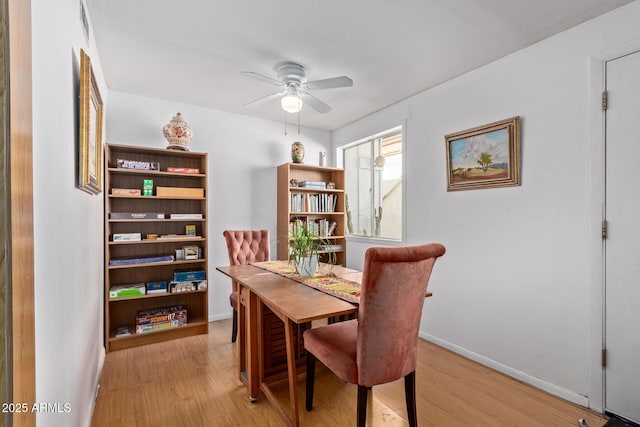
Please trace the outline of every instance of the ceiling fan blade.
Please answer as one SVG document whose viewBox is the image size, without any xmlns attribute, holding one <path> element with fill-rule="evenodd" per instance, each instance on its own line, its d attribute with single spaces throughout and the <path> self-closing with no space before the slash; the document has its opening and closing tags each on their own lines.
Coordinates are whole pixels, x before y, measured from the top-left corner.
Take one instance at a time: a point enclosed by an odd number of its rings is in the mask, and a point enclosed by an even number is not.
<svg viewBox="0 0 640 427">
<path fill-rule="evenodd" d="M 353 80 L 346 76 L 340 76 L 332 78 L 325 79 L 312 81 L 310 82 L 306 82 L 305 87 L 310 90 L 326 89 L 335 88 L 345 87 L 349 87 L 353 85 Z"/>
<path fill-rule="evenodd" d="M 279 81 L 270 77 L 258 73 L 247 71 L 243 71 L 239 73 L 247 77 L 248 77 L 264 82 L 279 86 L 283 86 L 282 82 Z"/>
<path fill-rule="evenodd" d="M 271 100 L 282 96 L 288 92 L 285 89 L 284 91 L 273 93 L 262 97 L 244 104 L 243 103 L 243 107 L 249 107 L 256 106 Z"/>
<path fill-rule="evenodd" d="M 313 109 L 320 113 L 326 113 L 331 111 L 331 107 L 312 95 L 307 93 L 300 93 L 304 103 L 308 104 Z"/>
</svg>

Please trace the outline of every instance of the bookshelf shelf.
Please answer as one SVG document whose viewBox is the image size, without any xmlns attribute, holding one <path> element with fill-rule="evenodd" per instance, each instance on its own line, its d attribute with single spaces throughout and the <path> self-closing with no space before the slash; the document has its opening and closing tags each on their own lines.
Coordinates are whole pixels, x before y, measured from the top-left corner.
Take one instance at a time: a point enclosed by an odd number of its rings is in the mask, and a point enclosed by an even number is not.
<svg viewBox="0 0 640 427">
<path fill-rule="evenodd" d="M 164 219 L 109 219 L 108 222 L 113 223 L 124 223 L 143 222 L 141 223 L 148 222 L 203 222 L 207 220 L 205 218 L 197 219 L 174 219 L 166 218 Z"/>
<path fill-rule="evenodd" d="M 128 336 L 116 337 L 115 332 L 111 333 L 107 339 L 108 346 L 114 351 L 126 349 L 165 341 L 169 340 L 202 334 L 206 334 L 208 330 L 208 324 L 206 320 L 198 320 L 196 321 L 190 321 L 185 325 L 174 328 L 140 334 L 133 334 Z M 136 325 L 129 325 L 131 327 Z"/>
<path fill-rule="evenodd" d="M 202 242 L 207 240 L 202 237 L 182 237 L 180 238 L 159 238 L 156 240 L 150 240 L 146 239 L 137 241 L 111 241 L 107 243 L 110 245 L 127 245 L 150 244 L 158 244 L 173 243 L 196 242 Z"/>
<path fill-rule="evenodd" d="M 207 176 L 204 174 L 198 174 L 182 173 L 170 172 L 158 171 L 135 169 L 108 168 L 108 172 L 112 174 L 134 175 L 157 176 L 161 177 L 164 176 L 173 177 L 188 178 L 201 179 Z"/>
<path fill-rule="evenodd" d="M 109 303 L 113 304 L 115 303 L 119 303 L 124 301 L 135 300 L 154 298 L 159 298 L 174 295 L 170 293 L 155 293 L 151 294 L 136 296 L 126 297 L 111 299 L 109 299 Z M 181 292 L 181 294 L 203 293 L 207 292 L 204 290 L 198 290 L 194 291 Z"/>
<path fill-rule="evenodd" d="M 175 328 L 170 330 L 186 329 L 192 328 L 204 325 L 207 323 L 201 320 L 201 321 L 188 322 L 186 325 Z M 126 340 L 131 340 L 136 338 L 137 334 L 134 334 L 126 336 L 116 337 L 114 333 L 108 338 L 112 341 L 119 340 L 117 341 Z M 154 335 L 161 334 L 168 330 L 161 330 L 159 331 L 154 331 L 141 334 L 143 336 L 150 336 Z M 133 326 L 135 325 L 130 325 Z"/>
<path fill-rule="evenodd" d="M 321 189 L 317 188 L 295 187 L 289 187 L 291 192 L 294 193 L 344 193 L 344 189 Z"/>
<path fill-rule="evenodd" d="M 171 293 L 158 293 L 113 299 L 109 299 L 109 291 L 112 286 L 156 282 L 171 282 L 176 271 L 203 271 L 208 278 L 207 243 L 207 153 L 202 153 L 111 144 L 107 144 L 105 151 L 105 266 L 105 344 L 107 352 L 119 350 L 208 332 L 208 289 Z M 162 330 L 139 334 L 135 333 L 136 318 L 138 311 L 172 306 L 183 305 L 187 311 L 187 324 Z M 110 265 L 110 260 L 151 259 L 168 259 L 185 246 L 197 246 L 201 258 L 121 265 Z M 154 196 L 156 187 L 174 187 L 192 189 L 203 189 L 204 197 L 169 196 L 163 197 Z M 151 180 L 154 191 L 152 196 L 127 196 L 110 194 L 113 188 L 143 190 L 144 180 Z M 117 167 L 119 159 L 158 163 L 160 170 L 126 169 Z M 141 233 L 142 241 L 113 241 L 113 234 Z M 198 173 L 167 172 L 167 167 L 198 169 Z M 116 330 L 124 325 L 129 327 L 131 335 L 116 337 Z M 172 219 L 169 215 L 185 213 L 202 217 L 192 219 L 186 218 Z M 150 235 L 178 235 L 181 237 L 150 239 L 146 238 Z M 195 236 L 187 236 L 186 225 L 195 227 Z"/>
<path fill-rule="evenodd" d="M 179 196 L 181 197 L 175 196 L 134 196 L 114 195 L 110 194 L 106 197 L 113 199 L 153 199 L 176 200 L 206 200 L 206 197 L 195 197 Z"/>
<path fill-rule="evenodd" d="M 207 260 L 200 258 L 202 259 L 186 260 L 178 260 L 162 262 L 145 263 L 125 265 L 118 265 L 108 266 L 109 270 L 122 269 L 144 268 L 148 268 L 158 266 L 170 266 L 174 265 L 195 264 L 206 264 Z"/>
<path fill-rule="evenodd" d="M 325 216 L 329 215 L 344 216 L 344 212 L 327 212 L 307 211 L 291 211 L 290 213 L 292 216 L 301 215 L 305 216 L 310 215 L 321 215 Z"/>
<path fill-rule="evenodd" d="M 325 221 L 335 224 L 333 233 L 328 236 L 319 236 L 324 240 L 331 240 L 332 244 L 341 245 L 342 249 L 333 251 L 338 265 L 346 265 L 345 210 L 344 170 L 340 168 L 326 167 L 293 163 L 286 163 L 279 166 L 277 170 L 277 222 L 278 244 L 277 251 L 278 259 L 288 259 L 288 240 L 290 223 L 298 219 L 309 223 Z M 300 195 L 309 200 L 315 195 L 326 203 L 316 210 L 316 205 L 307 202 L 307 205 L 295 205 L 303 210 L 297 210 L 292 207 L 292 199 Z M 335 188 L 315 188 L 291 186 L 291 180 L 299 182 L 306 181 L 315 181 L 327 184 L 331 182 L 335 184 Z M 335 199 L 335 204 L 328 203 L 326 201 Z M 319 251 L 322 256 L 330 251 Z"/>
</svg>

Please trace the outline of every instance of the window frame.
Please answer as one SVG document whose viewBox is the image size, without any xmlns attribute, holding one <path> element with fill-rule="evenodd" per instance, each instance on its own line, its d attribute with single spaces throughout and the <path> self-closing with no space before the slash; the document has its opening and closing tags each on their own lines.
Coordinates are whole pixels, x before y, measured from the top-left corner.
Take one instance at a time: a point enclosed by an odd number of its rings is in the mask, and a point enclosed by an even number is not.
<svg viewBox="0 0 640 427">
<path fill-rule="evenodd" d="M 344 144 L 337 145 L 335 149 L 337 164 L 344 169 L 344 150 L 351 147 L 373 140 L 398 131 L 401 133 L 402 139 L 401 145 L 402 149 L 401 157 L 402 163 L 402 193 L 401 238 L 397 239 L 395 238 L 355 235 L 347 234 L 345 229 L 345 237 L 347 241 L 375 244 L 383 244 L 387 246 L 400 246 L 405 244 L 406 240 L 407 199 L 406 194 L 407 190 L 406 181 L 406 161 L 407 157 L 406 148 L 406 118 L 401 124 L 365 136 Z"/>
</svg>

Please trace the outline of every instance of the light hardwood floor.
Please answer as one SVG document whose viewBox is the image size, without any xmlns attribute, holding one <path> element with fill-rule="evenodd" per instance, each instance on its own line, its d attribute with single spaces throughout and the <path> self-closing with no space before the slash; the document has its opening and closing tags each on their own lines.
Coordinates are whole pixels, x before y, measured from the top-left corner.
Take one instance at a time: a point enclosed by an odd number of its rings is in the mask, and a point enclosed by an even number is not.
<svg viewBox="0 0 640 427">
<path fill-rule="evenodd" d="M 92 427 L 113 426 L 195 426 L 281 426 L 281 420 L 263 396 L 255 403 L 249 402 L 245 388 L 236 377 L 236 344 L 230 343 L 231 327 L 230 319 L 211 323 L 208 335 L 192 337 L 107 354 L 92 422 Z M 559 399 L 423 340 L 419 340 L 417 378 L 417 405 L 419 426 L 455 427 L 459 426 L 526 427 L 578 426 L 578 418 L 584 418 L 590 427 L 602 427 L 607 419 L 586 409 Z M 300 416 L 300 425 L 305 426 L 339 427 L 355 425 L 356 387 L 342 382 L 318 362 L 313 412 L 304 411 L 304 373 L 298 377 Z M 368 410 L 368 426 L 407 426 L 402 380 L 386 385 L 374 387 Z M 274 388 L 283 406 L 288 403 L 288 385 L 284 381 Z"/>
</svg>

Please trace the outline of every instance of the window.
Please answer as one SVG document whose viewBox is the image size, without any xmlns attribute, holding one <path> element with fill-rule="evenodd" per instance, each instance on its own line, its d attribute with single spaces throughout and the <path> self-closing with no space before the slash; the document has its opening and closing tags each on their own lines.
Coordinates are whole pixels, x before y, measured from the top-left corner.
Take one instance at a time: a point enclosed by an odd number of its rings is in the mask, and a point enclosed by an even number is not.
<svg viewBox="0 0 640 427">
<path fill-rule="evenodd" d="M 346 145 L 339 148 L 342 152 L 343 166 L 345 170 L 345 183 L 347 224 L 346 231 L 347 235 L 402 240 L 403 198 L 402 179 L 403 175 L 402 128 L 398 127 Z"/>
</svg>

